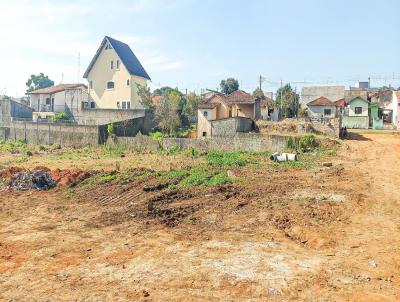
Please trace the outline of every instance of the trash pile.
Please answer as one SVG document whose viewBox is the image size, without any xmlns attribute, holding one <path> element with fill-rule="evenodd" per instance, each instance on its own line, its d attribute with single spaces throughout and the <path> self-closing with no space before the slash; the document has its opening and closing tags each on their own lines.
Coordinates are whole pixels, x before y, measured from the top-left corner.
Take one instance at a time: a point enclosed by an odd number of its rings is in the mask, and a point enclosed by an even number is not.
<svg viewBox="0 0 400 302">
<path fill-rule="evenodd" d="M 36 170 L 36 171 L 19 172 L 13 175 L 8 183 L 8 189 L 14 191 L 21 191 L 33 189 L 41 191 L 45 191 L 50 189 L 56 186 L 56 182 L 52 179 L 49 173 L 45 171 Z"/>
</svg>

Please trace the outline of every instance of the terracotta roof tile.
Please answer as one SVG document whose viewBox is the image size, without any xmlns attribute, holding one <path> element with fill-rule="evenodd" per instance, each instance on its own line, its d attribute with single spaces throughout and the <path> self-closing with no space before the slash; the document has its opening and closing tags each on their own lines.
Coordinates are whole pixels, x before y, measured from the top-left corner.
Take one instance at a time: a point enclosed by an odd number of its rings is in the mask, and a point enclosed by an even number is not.
<svg viewBox="0 0 400 302">
<path fill-rule="evenodd" d="M 322 96 L 318 98 L 313 101 L 310 102 L 306 105 L 317 106 L 335 106 L 335 105 L 332 101 L 327 98 Z"/>
<path fill-rule="evenodd" d="M 245 92 L 241 90 L 237 90 L 232 93 L 224 98 L 224 101 L 229 104 L 253 104 L 255 103 L 255 99 L 252 95 Z"/>
<path fill-rule="evenodd" d="M 51 94 L 63 91 L 70 88 L 75 88 L 82 87 L 86 89 L 88 87 L 84 84 L 80 83 L 76 84 L 60 84 L 53 86 L 41 89 L 36 90 L 28 93 L 29 94 Z"/>
</svg>

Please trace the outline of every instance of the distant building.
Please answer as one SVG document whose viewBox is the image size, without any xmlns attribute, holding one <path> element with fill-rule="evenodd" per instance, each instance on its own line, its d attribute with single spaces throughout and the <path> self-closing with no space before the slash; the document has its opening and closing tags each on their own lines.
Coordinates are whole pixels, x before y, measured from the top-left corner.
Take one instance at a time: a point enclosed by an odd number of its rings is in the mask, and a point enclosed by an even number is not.
<svg viewBox="0 0 400 302">
<path fill-rule="evenodd" d="M 345 98 L 345 86 L 305 86 L 304 88 L 303 86 L 300 96 L 300 104 L 302 108 L 306 108 L 308 103 L 320 97 L 324 97 L 330 100 L 334 101 Z"/>
<path fill-rule="evenodd" d="M 255 124 L 254 120 L 260 118 L 260 101 L 244 91 L 238 90 L 229 95 L 225 95 L 220 93 L 216 93 L 212 96 L 204 103 L 199 105 L 198 110 L 198 137 L 223 136 L 230 136 L 237 132 L 248 132 L 255 129 Z"/>
<path fill-rule="evenodd" d="M 318 118 L 334 118 L 336 115 L 336 107 L 334 102 L 325 97 L 320 97 L 308 103 L 307 106 L 309 110 L 309 115 L 310 113 L 311 117 Z"/>
<path fill-rule="evenodd" d="M 104 109 L 131 109 L 142 108 L 137 85 L 147 87 L 147 81 L 151 80 L 148 74 L 128 45 L 110 37 L 106 36 L 101 43 L 96 53 L 88 67 L 84 75 L 88 82 L 88 88 L 90 107 Z"/>
<path fill-rule="evenodd" d="M 33 120 L 38 118 L 46 119 L 59 112 L 67 112 L 73 108 L 80 106 L 81 103 L 87 100 L 87 86 L 81 83 L 75 84 L 61 84 L 33 91 L 28 93 L 30 97 L 30 106 L 34 109 Z"/>
</svg>

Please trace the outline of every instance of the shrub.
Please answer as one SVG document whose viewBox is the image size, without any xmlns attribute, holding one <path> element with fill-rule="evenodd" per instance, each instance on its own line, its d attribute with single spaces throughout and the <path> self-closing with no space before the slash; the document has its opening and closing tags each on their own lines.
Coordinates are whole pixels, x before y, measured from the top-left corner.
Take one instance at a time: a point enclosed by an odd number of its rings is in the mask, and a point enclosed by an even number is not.
<svg viewBox="0 0 400 302">
<path fill-rule="evenodd" d="M 243 153 L 239 152 L 232 152 L 216 151 L 212 151 L 207 154 L 206 159 L 207 163 L 212 166 L 225 167 L 239 166 L 243 166 L 252 161 L 249 157 L 245 158 Z"/>
<path fill-rule="evenodd" d="M 303 136 L 299 137 L 289 137 L 286 143 L 286 148 L 289 150 L 297 151 L 302 152 L 309 151 L 313 150 L 319 146 L 319 143 L 317 139 L 313 134 Z"/>
<path fill-rule="evenodd" d="M 69 116 L 64 112 L 61 112 L 57 113 L 53 116 L 51 117 L 49 121 L 52 123 L 54 123 L 62 121 L 67 121 L 69 120 Z"/>
</svg>

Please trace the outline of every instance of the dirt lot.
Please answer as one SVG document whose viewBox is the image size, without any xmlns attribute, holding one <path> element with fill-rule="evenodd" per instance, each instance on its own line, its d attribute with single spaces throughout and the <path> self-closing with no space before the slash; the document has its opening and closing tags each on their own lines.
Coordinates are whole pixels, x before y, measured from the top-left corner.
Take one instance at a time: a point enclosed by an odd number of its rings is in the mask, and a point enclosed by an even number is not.
<svg viewBox="0 0 400 302">
<path fill-rule="evenodd" d="M 113 170 L 118 167 L 131 169 L 130 177 L 121 182 L 106 181 L 73 189 L 61 187 L 45 192 L 0 192 L 0 301 L 331 301 L 400 301 L 400 196 L 397 189 L 400 177 L 396 164 L 400 159 L 400 136 L 396 134 L 355 133 L 341 147 L 337 155 L 315 157 L 315 165 L 282 166 L 272 165 L 260 156 L 255 163 L 229 169 L 235 181 L 226 185 L 180 187 L 152 172 L 182 168 L 190 162 L 184 155 L 129 154 L 119 159 L 98 157 L 92 154 L 86 156 L 37 154 L 23 161 L 19 155 L 4 153 L 0 158 L 0 164 L 6 167 L 20 161 L 20 166 L 32 168 L 40 164 L 50 168 L 72 168 Z M 323 160 L 333 162 L 333 167 L 322 167 Z M 193 158 L 189 164 L 200 164 L 201 158 Z M 101 175 L 101 180 L 115 178 Z"/>
</svg>

